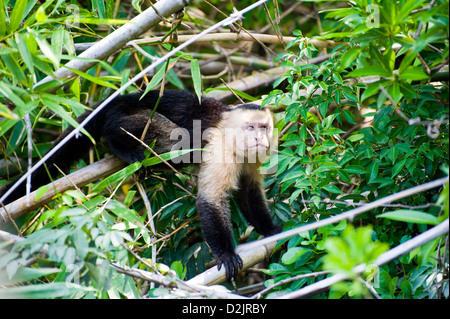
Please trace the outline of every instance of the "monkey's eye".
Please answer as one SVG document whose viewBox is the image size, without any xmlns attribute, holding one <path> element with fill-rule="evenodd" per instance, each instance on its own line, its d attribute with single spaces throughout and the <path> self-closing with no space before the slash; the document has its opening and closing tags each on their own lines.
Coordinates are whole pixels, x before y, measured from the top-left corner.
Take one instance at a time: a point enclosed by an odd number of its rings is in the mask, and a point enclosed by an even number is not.
<svg viewBox="0 0 450 319">
<path fill-rule="evenodd" d="M 254 126 L 250 125 L 247 127 L 247 130 L 252 131 L 254 131 L 255 127 L 254 129 Z"/>
<path fill-rule="evenodd" d="M 262 125 L 260 128 L 262 129 L 260 130 L 266 131 L 267 130 L 267 126 L 266 125 Z"/>
</svg>

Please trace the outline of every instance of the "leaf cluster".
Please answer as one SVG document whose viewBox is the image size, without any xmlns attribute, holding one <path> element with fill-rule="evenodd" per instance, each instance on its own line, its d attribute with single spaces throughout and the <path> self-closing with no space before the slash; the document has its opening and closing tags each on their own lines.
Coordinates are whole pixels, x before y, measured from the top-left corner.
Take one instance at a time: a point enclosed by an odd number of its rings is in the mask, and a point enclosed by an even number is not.
<svg viewBox="0 0 450 319">
<path fill-rule="evenodd" d="M 350 45 L 334 47 L 328 60 L 318 65 L 311 63 L 319 51 L 301 38 L 301 31 L 294 33 L 298 38 L 287 45 L 288 51 L 279 54 L 276 59 L 289 70 L 273 84 L 281 88 L 270 92 L 263 100 L 263 105 L 273 105 L 282 112 L 277 125 L 281 133 L 276 177 L 272 182 L 275 212 L 284 221 L 287 229 L 344 212 L 350 207 L 363 204 L 448 174 L 448 82 L 436 84 L 428 81 L 434 74 L 431 69 L 448 61 L 448 10 L 444 9 L 448 2 L 438 0 L 429 12 L 424 1 L 372 1 L 371 5 L 376 7 L 378 26 L 367 22 L 372 17 L 366 1 L 356 1 L 348 8 L 327 10 L 324 17 L 338 20 L 336 28 L 321 35 L 322 39 L 345 40 Z M 335 271 L 349 271 L 359 263 L 368 262 L 389 246 L 393 247 L 412 237 L 428 225 L 435 225 L 448 219 L 447 205 L 434 205 L 438 200 L 440 191 L 418 194 L 401 202 L 401 211 L 379 206 L 373 213 L 364 215 L 355 223 L 374 226 L 370 228 L 350 228 L 332 240 L 321 230 L 300 236 L 293 245 L 293 238 L 288 242 L 286 250 L 279 248 L 282 263 L 271 263 L 268 273 L 276 277 L 266 282 L 267 287 L 300 273 L 319 272 L 325 269 Z M 385 298 L 399 298 L 448 296 L 448 283 L 444 280 L 435 285 L 417 286 L 418 268 L 421 278 L 437 278 L 447 271 L 444 260 L 438 263 L 442 268 L 437 271 L 430 269 L 437 264 L 428 253 L 443 259 L 442 250 L 449 247 L 441 240 L 427 244 L 428 249 L 423 248 L 402 258 L 400 264 L 384 266 L 378 275 L 382 277 L 374 289 Z M 359 281 L 341 285 L 330 290 L 329 297 L 358 297 L 371 295 Z M 275 288 L 274 296 L 298 289 L 315 280 L 308 278 Z M 433 124 L 437 123 L 435 134 L 431 133 Z M 371 242 L 371 236 L 384 244 Z M 279 205 L 289 209 L 280 210 Z M 427 209 L 413 209 L 422 206 Z"/>
</svg>

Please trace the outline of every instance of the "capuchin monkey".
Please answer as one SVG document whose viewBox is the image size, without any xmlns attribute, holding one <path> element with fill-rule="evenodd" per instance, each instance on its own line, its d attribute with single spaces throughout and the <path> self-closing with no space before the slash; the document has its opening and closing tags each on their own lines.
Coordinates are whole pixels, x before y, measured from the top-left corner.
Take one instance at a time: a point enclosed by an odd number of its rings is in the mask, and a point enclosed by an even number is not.
<svg viewBox="0 0 450 319">
<path fill-rule="evenodd" d="M 201 145 L 203 149 L 198 180 L 198 192 L 196 205 L 205 239 L 217 261 L 218 269 L 224 266 L 227 279 L 235 278 L 243 264 L 241 259 L 235 252 L 232 235 L 229 200 L 233 194 L 245 217 L 258 233 L 267 236 L 280 232 L 282 227 L 274 224 L 270 216 L 263 188 L 263 180 L 258 168 L 267 156 L 273 136 L 273 120 L 270 111 L 253 104 L 246 104 L 233 108 L 227 107 L 215 99 L 203 97 L 200 103 L 197 96 L 185 91 L 168 91 L 164 92 L 157 106 L 157 112 L 188 132 L 191 140 L 189 145 L 194 145 L 194 120 L 200 120 L 203 139 Z M 149 91 L 142 99 L 140 93 L 119 96 L 112 101 L 90 121 L 83 127 L 95 140 L 104 139 L 113 153 L 119 158 L 129 163 L 143 161 L 145 147 L 126 133 L 127 131 L 140 139 L 159 97 L 159 91 Z M 89 138 L 83 134 L 72 138 L 53 155 L 46 163 L 47 170 L 43 165 L 32 174 L 32 191 L 50 182 L 50 178 L 58 175 L 58 169 L 67 170 L 73 162 L 84 156 L 93 144 Z M 171 133 L 160 129 L 154 131 L 151 126 L 143 140 L 147 145 Z M 26 187 L 24 182 L 10 194 L 2 204 L 6 205 L 26 194 Z M 72 131 L 74 127 L 70 127 L 55 141 L 55 145 Z M 76 120 L 80 124 L 92 111 L 87 111 Z M 11 186 L 14 182 L 0 189 L 0 198 Z"/>
</svg>

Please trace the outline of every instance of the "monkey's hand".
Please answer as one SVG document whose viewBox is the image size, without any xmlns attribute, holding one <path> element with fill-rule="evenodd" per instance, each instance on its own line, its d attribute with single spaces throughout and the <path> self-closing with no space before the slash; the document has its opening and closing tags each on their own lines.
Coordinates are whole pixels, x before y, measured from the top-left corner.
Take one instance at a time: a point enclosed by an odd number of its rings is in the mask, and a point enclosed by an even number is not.
<svg viewBox="0 0 450 319">
<path fill-rule="evenodd" d="M 219 270 L 221 269 L 222 265 L 224 265 L 227 281 L 231 281 L 231 278 L 236 278 L 238 274 L 239 269 L 243 268 L 243 264 L 242 260 L 239 255 L 238 255 L 233 252 L 233 253 L 226 252 L 219 256 L 216 256 L 217 263 L 218 269 Z"/>
</svg>

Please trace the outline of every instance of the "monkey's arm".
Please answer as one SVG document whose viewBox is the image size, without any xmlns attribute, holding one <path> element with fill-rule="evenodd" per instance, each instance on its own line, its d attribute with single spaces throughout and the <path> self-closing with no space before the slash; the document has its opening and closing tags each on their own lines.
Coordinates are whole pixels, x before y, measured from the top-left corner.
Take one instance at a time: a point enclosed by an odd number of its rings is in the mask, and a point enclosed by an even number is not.
<svg viewBox="0 0 450 319">
<path fill-rule="evenodd" d="M 278 233 L 282 231 L 282 227 L 274 224 L 270 215 L 263 188 L 263 181 L 261 176 L 256 171 L 251 173 L 245 173 L 240 177 L 239 184 L 239 189 L 236 193 L 235 199 L 236 199 L 243 214 L 249 223 L 254 226 L 256 231 L 264 236 L 269 236 Z"/>
<path fill-rule="evenodd" d="M 233 162 L 227 163 L 222 162 L 213 156 L 214 152 L 204 152 L 200 169 L 198 183 L 197 209 L 201 222 L 202 228 L 206 241 L 210 247 L 212 252 L 216 259 L 219 271 L 223 263 L 225 268 L 227 280 L 237 276 L 239 269 L 243 267 L 242 259 L 235 252 L 232 237 L 232 229 L 228 202 L 230 191 L 235 189 L 237 183 L 236 179 L 238 168 Z"/>
<path fill-rule="evenodd" d="M 220 270 L 223 264 L 225 269 L 227 280 L 230 281 L 232 277 L 236 277 L 240 268 L 242 268 L 243 264 L 241 259 L 235 252 L 232 239 L 231 224 L 229 214 L 229 209 L 226 201 L 216 202 L 212 202 L 206 195 L 199 194 L 197 200 L 197 210 L 199 214 L 203 231 L 206 241 L 210 247 L 217 261 L 218 269 Z"/>
</svg>

